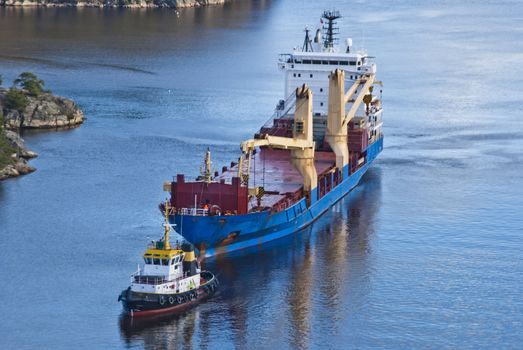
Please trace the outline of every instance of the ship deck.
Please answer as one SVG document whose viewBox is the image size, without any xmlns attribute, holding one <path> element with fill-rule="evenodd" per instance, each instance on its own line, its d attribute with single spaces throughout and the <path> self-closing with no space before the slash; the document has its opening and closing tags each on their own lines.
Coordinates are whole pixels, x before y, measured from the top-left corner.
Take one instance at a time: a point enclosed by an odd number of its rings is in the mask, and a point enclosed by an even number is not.
<svg viewBox="0 0 523 350">
<path fill-rule="evenodd" d="M 262 186 L 264 189 L 264 194 L 261 200 L 260 206 L 273 208 L 279 203 L 288 200 L 293 202 L 301 198 L 301 194 L 303 185 L 303 178 L 295 167 L 291 164 L 291 154 L 290 150 L 281 150 L 266 148 L 262 148 L 253 157 L 251 161 L 249 183 L 249 187 Z M 335 156 L 333 152 L 315 152 L 315 165 L 318 176 L 331 170 L 335 165 Z M 238 174 L 238 165 L 235 165 L 224 172 L 213 180 L 220 181 L 231 182 L 232 178 Z M 258 206 L 256 198 L 252 198 L 249 202 L 249 210 Z"/>
</svg>

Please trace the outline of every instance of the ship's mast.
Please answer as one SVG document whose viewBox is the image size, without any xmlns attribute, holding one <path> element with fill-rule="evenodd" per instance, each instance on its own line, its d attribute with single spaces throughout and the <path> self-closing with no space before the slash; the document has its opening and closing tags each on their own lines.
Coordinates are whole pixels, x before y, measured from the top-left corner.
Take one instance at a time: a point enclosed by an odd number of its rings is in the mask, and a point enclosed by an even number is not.
<svg viewBox="0 0 523 350">
<path fill-rule="evenodd" d="M 304 52 L 313 52 L 312 44 L 312 40 L 310 39 L 309 34 L 310 31 L 307 26 L 305 29 L 305 36 L 303 45 L 302 50 Z"/>
<path fill-rule="evenodd" d="M 169 203 L 170 202 L 166 201 L 165 206 L 165 211 L 164 216 L 165 214 L 165 223 L 164 242 L 164 248 L 165 250 L 169 250 L 171 249 L 169 241 L 169 237 L 170 227 L 168 219 L 169 211 Z"/>
<path fill-rule="evenodd" d="M 323 34 L 323 41 L 324 47 L 327 51 L 331 51 L 333 49 L 334 45 L 338 39 L 336 36 L 340 33 L 338 32 L 339 28 L 335 26 L 336 24 L 335 20 L 341 18 L 339 11 L 335 10 L 331 11 L 324 11 L 322 18 L 328 22 L 323 26 L 324 33 Z"/>
</svg>

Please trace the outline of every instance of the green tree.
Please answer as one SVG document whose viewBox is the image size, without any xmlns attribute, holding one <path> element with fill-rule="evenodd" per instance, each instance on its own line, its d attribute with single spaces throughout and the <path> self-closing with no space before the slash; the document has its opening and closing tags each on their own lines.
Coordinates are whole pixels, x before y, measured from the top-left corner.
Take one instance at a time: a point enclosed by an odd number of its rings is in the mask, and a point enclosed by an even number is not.
<svg viewBox="0 0 523 350">
<path fill-rule="evenodd" d="M 34 74 L 30 72 L 22 72 L 18 78 L 14 80 L 14 85 L 22 88 L 27 91 L 29 95 L 33 96 L 37 96 L 44 92 L 49 92 L 44 89 L 45 83 Z"/>
<path fill-rule="evenodd" d="M 29 103 L 29 100 L 21 90 L 14 88 L 10 88 L 5 97 L 5 107 L 8 109 L 12 109 L 17 111 L 20 113 L 22 113 Z"/>
</svg>

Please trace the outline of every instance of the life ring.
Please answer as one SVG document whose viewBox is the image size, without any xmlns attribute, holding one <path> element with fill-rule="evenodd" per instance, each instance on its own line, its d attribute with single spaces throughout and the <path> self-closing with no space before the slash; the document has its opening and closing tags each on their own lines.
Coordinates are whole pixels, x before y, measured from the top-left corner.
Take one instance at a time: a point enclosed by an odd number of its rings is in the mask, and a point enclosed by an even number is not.
<svg viewBox="0 0 523 350">
<path fill-rule="evenodd" d="M 164 305 L 166 301 L 164 296 L 162 296 L 164 295 L 160 296 L 159 300 L 159 304 L 163 306 Z"/>
<path fill-rule="evenodd" d="M 175 301 L 173 297 L 171 295 L 168 299 L 170 304 L 173 305 Z"/>
<path fill-rule="evenodd" d="M 181 304 L 183 300 L 181 296 L 177 296 L 176 300 L 178 304 Z"/>
</svg>

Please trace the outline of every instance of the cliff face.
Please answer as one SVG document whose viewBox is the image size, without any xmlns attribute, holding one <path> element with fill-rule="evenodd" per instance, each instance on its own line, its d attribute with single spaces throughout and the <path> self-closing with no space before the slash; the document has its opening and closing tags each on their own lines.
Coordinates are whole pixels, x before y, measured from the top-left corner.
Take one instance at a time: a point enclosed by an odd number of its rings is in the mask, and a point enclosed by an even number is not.
<svg viewBox="0 0 523 350">
<path fill-rule="evenodd" d="M 5 108 L 5 96 L 8 90 L 0 88 L 0 109 L 3 111 L 5 127 L 9 129 L 30 128 L 48 128 L 71 127 L 81 124 L 84 120 L 84 116 L 82 112 L 72 100 L 56 96 L 49 93 L 44 93 L 36 97 L 27 96 L 29 102 L 23 111 L 19 111 Z"/>
<path fill-rule="evenodd" d="M 56 7 L 134 7 L 138 8 L 143 7 L 182 8 L 185 7 L 193 7 L 225 3 L 228 0 L 0 0 L 0 6 L 33 6 Z"/>
</svg>

